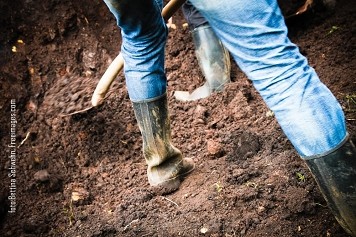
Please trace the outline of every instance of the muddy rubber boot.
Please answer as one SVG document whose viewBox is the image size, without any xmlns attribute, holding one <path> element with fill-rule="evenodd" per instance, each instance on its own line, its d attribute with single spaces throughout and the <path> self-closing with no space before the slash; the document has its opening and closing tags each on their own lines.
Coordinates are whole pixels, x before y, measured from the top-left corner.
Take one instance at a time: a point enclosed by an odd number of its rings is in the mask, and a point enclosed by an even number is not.
<svg viewBox="0 0 356 237">
<path fill-rule="evenodd" d="M 142 102 L 133 102 L 133 106 L 135 114 L 143 139 L 143 151 L 146 162 L 148 166 L 147 171 L 148 180 L 151 186 L 155 187 L 154 191 L 160 194 L 168 194 L 178 189 L 181 182 L 182 178 L 193 170 L 194 166 L 192 159 L 182 157 L 182 153 L 175 147 L 171 144 L 171 136 L 170 123 L 168 111 L 167 97 L 165 93 L 162 97 Z"/>
<path fill-rule="evenodd" d="M 186 91 L 176 91 L 174 95 L 177 100 L 184 101 L 191 101 L 201 99 L 210 96 L 212 92 L 218 91 L 222 91 L 225 85 L 231 81 L 230 76 L 230 72 L 231 66 L 229 54 L 226 48 L 222 44 L 213 31 L 209 25 L 204 25 L 196 28 L 192 31 L 192 35 L 195 48 L 195 53 L 199 63 L 199 65 L 206 80 L 204 85 L 194 90 L 191 94 Z"/>
<path fill-rule="evenodd" d="M 342 145 L 329 154 L 318 158 L 307 159 L 306 162 L 319 186 L 320 190 L 327 202 L 329 207 L 339 223 L 348 233 L 355 237 L 356 237 L 356 150 L 355 146 L 349 138 Z"/>
</svg>

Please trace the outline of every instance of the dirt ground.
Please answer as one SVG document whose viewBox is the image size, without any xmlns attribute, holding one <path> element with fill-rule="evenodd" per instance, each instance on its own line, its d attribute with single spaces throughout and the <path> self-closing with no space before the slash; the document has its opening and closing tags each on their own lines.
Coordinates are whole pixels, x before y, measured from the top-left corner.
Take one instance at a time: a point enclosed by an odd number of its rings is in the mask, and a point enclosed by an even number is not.
<svg viewBox="0 0 356 237">
<path fill-rule="evenodd" d="M 251 84 L 233 62 L 232 69 L 232 81 L 223 92 L 199 101 L 187 103 L 176 101 L 173 96 L 174 90 L 193 90 L 204 82 L 194 55 L 194 49 L 188 29 L 183 27 L 184 20 L 180 11 L 173 19 L 178 29 L 170 29 L 166 53 L 166 68 L 168 79 L 168 91 L 173 143 L 188 157 L 193 158 L 197 165 L 196 169 L 183 183 L 177 192 L 164 196 L 154 194 L 147 183 L 145 162 L 141 153 L 141 138 L 125 86 L 122 73 L 116 80 L 104 105 L 81 114 L 64 116 L 88 105 L 96 84 L 120 49 L 120 34 L 112 16 L 102 1 L 64 1 L 2 0 L 0 4 L 0 69 L 1 87 L 0 102 L 1 113 L 0 130 L 1 145 L 0 236 L 78 236 L 87 237 L 122 236 L 305 236 L 344 237 L 348 236 L 334 219 L 307 168 L 284 135 L 275 119 Z M 343 106 L 352 138 L 356 136 L 356 82 L 355 78 L 356 54 L 356 0 L 339 0 L 333 12 L 318 6 L 306 14 L 287 20 L 290 36 Z"/>
</svg>

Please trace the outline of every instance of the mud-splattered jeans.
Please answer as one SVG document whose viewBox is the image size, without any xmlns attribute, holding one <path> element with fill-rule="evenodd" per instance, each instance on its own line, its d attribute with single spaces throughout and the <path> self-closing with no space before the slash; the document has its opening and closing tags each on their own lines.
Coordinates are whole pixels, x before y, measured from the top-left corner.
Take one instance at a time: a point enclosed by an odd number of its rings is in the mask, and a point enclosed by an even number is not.
<svg viewBox="0 0 356 237">
<path fill-rule="evenodd" d="M 306 158 L 325 155 L 332 151 L 346 139 L 347 135 L 344 115 L 340 105 L 326 86 L 319 79 L 313 68 L 309 66 L 307 60 L 299 51 L 298 47 L 288 39 L 285 22 L 276 0 L 252 0 L 247 3 L 243 0 L 189 0 L 208 21 L 211 26 L 229 51 L 242 71 L 247 75 L 270 109 L 274 112 L 275 116 L 284 132 L 296 149 L 301 157 Z M 138 101 L 156 97 L 166 92 L 166 78 L 164 72 L 164 50 L 167 32 L 166 27 L 160 15 L 162 1 L 147 0 L 143 1 L 137 0 L 115 1 L 104 0 L 116 17 L 122 30 L 123 42 L 122 51 L 125 62 L 125 74 L 129 93 L 131 100 Z M 136 9 L 135 18 L 130 17 L 127 10 L 125 16 L 112 6 L 112 2 L 118 3 L 127 2 L 127 6 L 136 3 L 146 5 Z"/>
</svg>

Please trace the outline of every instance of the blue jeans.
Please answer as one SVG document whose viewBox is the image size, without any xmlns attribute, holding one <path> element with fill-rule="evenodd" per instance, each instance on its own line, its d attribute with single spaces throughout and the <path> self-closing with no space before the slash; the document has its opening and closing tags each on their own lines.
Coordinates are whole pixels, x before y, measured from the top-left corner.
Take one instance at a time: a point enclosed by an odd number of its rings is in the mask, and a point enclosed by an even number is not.
<svg viewBox="0 0 356 237">
<path fill-rule="evenodd" d="M 239 67 L 249 78 L 268 106 L 274 113 L 282 129 L 301 157 L 306 158 L 326 155 L 346 139 L 347 135 L 344 115 L 340 105 L 330 91 L 319 79 L 313 68 L 309 66 L 305 57 L 299 52 L 298 47 L 288 39 L 287 32 L 283 17 L 276 0 L 250 0 L 247 5 L 245 0 L 189 0 L 208 21 L 210 25 L 234 58 Z M 162 1 L 147 0 L 141 2 L 151 2 L 153 13 L 141 17 L 142 21 L 137 22 L 136 28 L 129 24 L 122 24 L 121 18 L 115 9 L 110 8 L 118 20 L 118 24 L 123 32 L 123 48 L 125 64 L 125 72 L 129 94 L 132 100 L 144 100 L 158 96 L 166 91 L 166 86 L 164 72 L 164 43 L 166 39 L 166 27 L 159 13 Z M 146 32 L 141 32 L 146 26 L 151 29 Z M 131 34 L 126 33 L 126 28 L 132 30 Z M 140 1 L 138 0 L 125 0 L 129 1 Z"/>
<path fill-rule="evenodd" d="M 164 52 L 168 31 L 165 22 L 161 16 L 161 12 L 163 5 L 163 0 L 103 0 L 115 17 L 118 25 L 121 29 L 122 41 L 121 51 L 124 61 L 124 69 L 126 84 L 131 101 L 138 102 L 163 95 L 166 91 L 166 86 L 167 82 L 164 67 Z"/>
</svg>

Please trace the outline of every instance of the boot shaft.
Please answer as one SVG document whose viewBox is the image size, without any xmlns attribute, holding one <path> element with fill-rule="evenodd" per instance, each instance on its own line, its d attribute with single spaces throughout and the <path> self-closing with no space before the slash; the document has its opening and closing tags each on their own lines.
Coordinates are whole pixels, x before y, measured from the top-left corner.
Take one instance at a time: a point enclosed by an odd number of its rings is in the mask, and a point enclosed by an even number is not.
<svg viewBox="0 0 356 237">
<path fill-rule="evenodd" d="M 181 181 L 181 178 L 190 172 L 194 169 L 194 164 L 192 160 L 188 159 L 183 159 L 182 154 L 171 142 L 171 133 L 167 99 L 166 93 L 162 96 L 148 101 L 138 102 L 133 102 L 133 106 L 135 114 L 143 139 L 143 152 L 147 166 L 147 174 L 148 180 L 151 186 L 159 187 L 162 193 L 168 193 L 178 189 Z"/>
<path fill-rule="evenodd" d="M 306 162 L 314 177 L 317 182 L 322 193 L 327 202 L 329 207 L 341 226 L 350 234 L 356 237 L 356 147 L 350 139 L 346 139 L 340 146 L 330 153 L 322 157 L 310 159 L 307 159 Z"/>
<path fill-rule="evenodd" d="M 230 74 L 231 66 L 229 53 L 222 43 L 217 37 L 212 29 L 209 25 L 206 25 L 198 27 L 192 31 L 192 35 L 195 47 L 195 53 L 200 67 L 206 80 L 209 85 L 211 92 L 216 91 L 221 91 L 226 83 L 230 82 Z"/>
<path fill-rule="evenodd" d="M 143 143 L 143 150 L 144 156 L 149 167 L 157 166 L 165 161 L 169 157 L 176 156 L 180 154 L 179 150 L 174 147 L 171 143 L 171 136 L 170 121 L 168 111 L 167 96 L 163 95 L 162 97 L 149 100 L 142 102 L 133 102 L 133 106 L 137 122 L 142 135 Z"/>
</svg>

